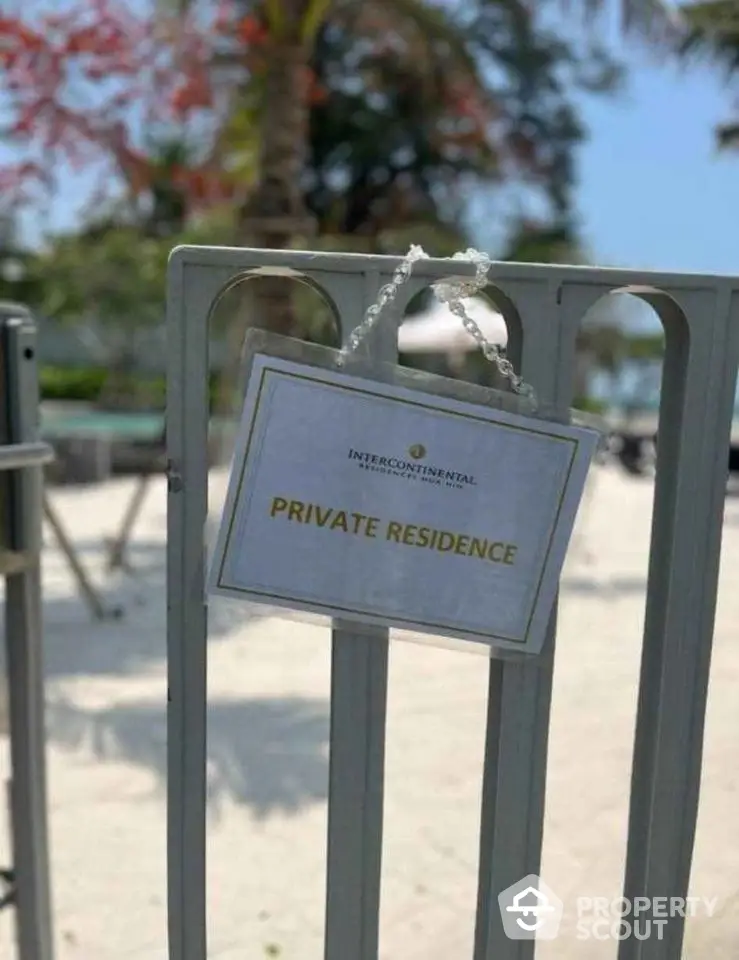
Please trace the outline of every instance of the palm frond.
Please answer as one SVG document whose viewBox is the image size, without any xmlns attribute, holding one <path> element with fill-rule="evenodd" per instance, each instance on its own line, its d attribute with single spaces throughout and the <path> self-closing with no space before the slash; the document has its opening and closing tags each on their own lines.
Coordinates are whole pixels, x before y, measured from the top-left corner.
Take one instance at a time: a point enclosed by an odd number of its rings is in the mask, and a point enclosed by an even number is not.
<svg viewBox="0 0 739 960">
<path fill-rule="evenodd" d="M 682 6 L 680 11 L 687 28 L 680 50 L 682 57 L 707 60 L 711 65 L 718 66 L 730 80 L 739 74 L 739 0 L 699 0 Z M 719 150 L 739 148 L 739 122 L 727 122 L 718 126 L 715 131 L 716 143 Z"/>
<path fill-rule="evenodd" d="M 338 0 L 333 7 L 334 13 L 359 33 L 372 32 L 372 26 L 377 33 L 384 31 L 387 36 L 412 37 L 426 49 L 430 60 L 433 50 L 445 49 L 456 66 L 475 77 L 478 72 L 478 65 L 470 50 L 468 35 L 446 8 L 420 0 Z"/>
<path fill-rule="evenodd" d="M 705 0 L 705 2 L 688 3 L 679 9 L 686 27 L 684 38 L 680 46 L 682 56 L 707 58 L 725 68 L 730 75 L 739 70 L 739 0 Z"/>
<path fill-rule="evenodd" d="M 729 36 L 739 36 L 739 2 L 735 0 L 703 0 L 703 2 L 696 2 L 683 5 L 679 8 L 680 14 L 693 29 Z"/>
<path fill-rule="evenodd" d="M 669 0 L 620 0 L 617 6 L 622 34 L 641 37 L 653 42 L 670 41 L 680 34 L 683 28 L 679 12 Z M 583 18 L 587 24 L 596 21 L 601 15 L 613 13 L 614 4 L 599 0 L 562 0 L 562 6 L 568 15 Z"/>
<path fill-rule="evenodd" d="M 720 125 L 716 130 L 716 138 L 719 149 L 739 149 L 739 122 L 731 122 Z"/>
</svg>

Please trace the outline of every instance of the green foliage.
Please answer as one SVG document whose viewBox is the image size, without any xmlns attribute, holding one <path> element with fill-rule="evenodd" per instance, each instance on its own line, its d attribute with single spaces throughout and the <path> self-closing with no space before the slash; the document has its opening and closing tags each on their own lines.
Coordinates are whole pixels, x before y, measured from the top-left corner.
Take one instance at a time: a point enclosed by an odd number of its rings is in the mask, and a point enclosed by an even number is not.
<svg viewBox="0 0 739 960">
<path fill-rule="evenodd" d="M 43 400 L 95 402 L 100 395 L 108 375 L 108 371 L 103 368 L 86 368 L 76 369 L 42 366 L 39 371 L 39 383 L 41 396 Z"/>
<path fill-rule="evenodd" d="M 660 360 L 664 357 L 665 342 L 663 333 L 656 334 L 633 335 L 629 336 L 624 335 L 624 358 L 631 361 L 645 361 Z"/>
<path fill-rule="evenodd" d="M 608 406 L 607 402 L 589 397 L 577 397 L 573 402 L 573 407 L 584 412 L 596 415 L 603 415 L 607 412 Z"/>
<path fill-rule="evenodd" d="M 41 399 L 48 401 L 82 402 L 95 405 L 101 398 L 110 375 L 110 370 L 102 367 L 66 368 L 42 366 L 39 371 L 39 380 Z M 143 377 L 130 373 L 124 379 L 123 387 L 136 397 L 138 408 L 160 409 L 164 407 L 166 395 L 166 377 Z M 210 378 L 209 387 L 212 405 L 217 392 L 217 376 L 214 372 Z"/>
<path fill-rule="evenodd" d="M 13 215 L 0 213 L 0 300 L 21 303 L 32 303 L 39 297 L 39 279 L 35 266 L 35 254 L 23 246 L 19 239 L 16 219 Z"/>
<path fill-rule="evenodd" d="M 602 0 L 586 0 L 576 5 L 587 20 L 595 21 L 601 13 L 610 14 L 615 8 L 620 15 L 622 32 L 627 36 L 645 39 L 654 44 L 670 44 L 681 28 L 673 3 L 669 0 L 621 0 L 617 3 L 607 3 Z M 572 8 L 571 0 L 559 5 L 568 13 Z"/>
<path fill-rule="evenodd" d="M 739 2 L 735 0 L 705 0 L 705 2 L 693 2 L 681 6 L 680 12 L 687 25 L 687 33 L 682 42 L 682 53 L 688 56 L 706 56 L 723 64 L 730 74 L 739 69 Z"/>
<path fill-rule="evenodd" d="M 433 4 L 412 0 L 361 4 L 337 1 L 317 38 L 312 60 L 317 86 L 324 95 L 311 107 L 306 202 L 324 236 L 351 238 L 357 249 L 394 253 L 407 248 L 406 235 L 434 252 L 442 256 L 463 244 L 470 195 L 484 190 L 488 196 L 524 184 L 544 198 L 556 229 L 569 217 L 576 170 L 573 156 L 585 133 L 572 94 L 578 88 L 608 94 L 619 84 L 620 72 L 613 60 L 596 44 L 580 48 L 549 29 L 521 3 L 485 2 Z M 539 253 L 526 259 L 548 260 L 560 237 L 540 238 Z M 251 135 L 257 130 L 258 114 L 252 110 Z M 382 41 L 392 33 L 398 42 Z M 430 242 L 417 239 L 424 232 Z"/>
<path fill-rule="evenodd" d="M 163 320 L 164 280 L 169 244 L 144 236 L 134 227 L 111 224 L 100 231 L 92 230 L 56 238 L 41 258 L 39 265 L 44 275 L 43 301 L 40 306 L 43 312 L 57 319 L 78 320 L 89 317 L 110 323 L 124 323 L 131 326 L 143 326 Z"/>
<path fill-rule="evenodd" d="M 565 221 L 558 224 L 541 224 L 524 221 L 512 227 L 508 243 L 500 259 L 508 261 L 536 263 L 582 263 L 585 257 L 573 227 Z"/>
<path fill-rule="evenodd" d="M 739 0 L 701 0 L 680 6 L 680 13 L 688 28 L 679 47 L 684 58 L 702 60 L 720 68 L 729 79 L 735 78 L 739 70 Z M 716 141 L 719 148 L 736 148 L 739 144 L 739 123 L 731 120 L 720 124 L 715 129 Z"/>
<path fill-rule="evenodd" d="M 97 404 L 102 400 L 111 376 L 110 369 L 97 367 L 74 369 L 70 368 L 42 367 L 39 373 L 40 392 L 43 400 L 48 400 Z M 160 409 L 164 406 L 166 391 L 165 377 L 145 378 L 132 374 L 116 374 L 116 386 L 119 393 L 135 399 L 135 406 L 141 409 Z"/>
<path fill-rule="evenodd" d="M 218 242 L 219 237 L 229 236 L 229 214 L 221 212 L 182 231 L 175 238 L 151 236 L 141 227 L 113 213 L 88 223 L 78 232 L 58 236 L 51 239 L 36 260 L 34 266 L 41 290 L 39 298 L 33 305 L 43 313 L 60 320 L 79 321 L 89 317 L 113 325 L 122 325 L 129 329 L 162 322 L 164 318 L 166 267 L 170 252 L 176 243 L 199 243 Z"/>
</svg>

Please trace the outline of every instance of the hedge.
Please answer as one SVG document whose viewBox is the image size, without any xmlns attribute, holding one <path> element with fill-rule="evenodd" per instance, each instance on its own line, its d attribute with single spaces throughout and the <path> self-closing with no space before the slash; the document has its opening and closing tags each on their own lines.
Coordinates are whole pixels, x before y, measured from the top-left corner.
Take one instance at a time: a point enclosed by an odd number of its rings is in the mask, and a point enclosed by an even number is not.
<svg viewBox="0 0 739 960">
<path fill-rule="evenodd" d="M 102 368 L 93 368 L 71 369 L 42 366 L 39 371 L 39 381 L 41 397 L 45 400 L 54 400 L 83 401 L 94 402 L 99 396 L 107 376 L 107 371 Z"/>
<path fill-rule="evenodd" d="M 105 368 L 65 368 L 42 366 L 39 371 L 39 385 L 42 400 L 97 402 L 111 372 Z M 166 377 L 131 377 L 118 379 L 123 393 L 134 395 L 151 408 L 162 408 L 165 402 L 166 390 Z M 213 403 L 217 386 L 217 377 L 214 373 L 210 379 L 210 396 Z"/>
</svg>

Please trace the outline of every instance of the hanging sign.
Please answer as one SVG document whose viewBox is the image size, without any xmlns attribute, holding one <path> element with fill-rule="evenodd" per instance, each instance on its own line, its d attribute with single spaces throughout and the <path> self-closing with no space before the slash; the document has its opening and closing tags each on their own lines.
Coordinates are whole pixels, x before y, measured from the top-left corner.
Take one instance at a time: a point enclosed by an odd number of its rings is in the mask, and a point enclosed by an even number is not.
<svg viewBox="0 0 739 960">
<path fill-rule="evenodd" d="M 557 424 L 399 385 L 257 352 L 253 357 L 226 503 L 211 568 L 210 585 L 212 593 L 339 619 L 461 639 L 496 648 L 538 653 L 542 646 L 571 532 L 598 434 L 590 430 Z"/>
</svg>

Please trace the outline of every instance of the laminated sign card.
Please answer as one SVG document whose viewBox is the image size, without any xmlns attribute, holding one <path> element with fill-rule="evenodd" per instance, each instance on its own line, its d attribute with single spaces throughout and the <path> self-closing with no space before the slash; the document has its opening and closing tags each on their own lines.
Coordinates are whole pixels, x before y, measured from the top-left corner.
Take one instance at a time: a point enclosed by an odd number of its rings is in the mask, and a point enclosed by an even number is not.
<svg viewBox="0 0 739 960">
<path fill-rule="evenodd" d="M 211 592 L 346 620 L 474 641 L 485 646 L 536 652 L 541 649 L 574 519 L 598 436 L 592 431 L 553 423 L 374 379 L 256 352 L 253 356 L 241 426 L 226 504 L 211 569 Z"/>
</svg>

